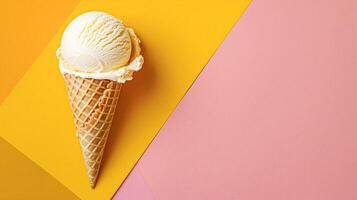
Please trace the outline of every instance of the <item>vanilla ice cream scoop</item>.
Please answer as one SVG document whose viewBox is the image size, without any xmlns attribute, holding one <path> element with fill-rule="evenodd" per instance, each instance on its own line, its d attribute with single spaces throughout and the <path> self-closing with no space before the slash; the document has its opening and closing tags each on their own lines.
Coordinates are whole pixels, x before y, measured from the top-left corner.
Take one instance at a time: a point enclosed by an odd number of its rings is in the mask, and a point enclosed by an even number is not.
<svg viewBox="0 0 357 200">
<path fill-rule="evenodd" d="M 59 60 L 60 69 L 62 73 L 67 73 L 86 78 L 107 79 L 114 80 L 121 83 L 132 79 L 132 73 L 141 69 L 143 62 L 143 58 L 140 51 L 140 41 L 131 28 L 125 27 L 121 21 L 113 16 L 103 12 L 92 11 L 83 14 L 74 19 L 65 30 L 63 34 L 60 47 L 57 51 L 57 56 Z"/>
</svg>

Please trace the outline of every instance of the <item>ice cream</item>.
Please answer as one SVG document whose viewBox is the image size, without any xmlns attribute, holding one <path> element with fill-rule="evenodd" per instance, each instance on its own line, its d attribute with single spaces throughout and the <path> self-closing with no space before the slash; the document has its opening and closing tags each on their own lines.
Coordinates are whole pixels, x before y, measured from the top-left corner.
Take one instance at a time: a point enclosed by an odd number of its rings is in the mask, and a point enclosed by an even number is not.
<svg viewBox="0 0 357 200">
<path fill-rule="evenodd" d="M 90 186 L 94 189 L 97 179 L 103 154 L 119 98 L 121 89 L 124 82 L 132 79 L 133 72 L 141 69 L 144 60 L 141 54 L 140 41 L 132 29 L 124 26 L 122 22 L 113 16 L 102 12 L 88 12 L 79 16 L 72 21 L 64 31 L 60 47 L 56 53 L 59 60 L 59 67 L 65 81 L 76 128 L 76 134 L 82 149 L 82 152 L 87 170 Z"/>
<path fill-rule="evenodd" d="M 65 30 L 63 34 L 60 47 L 57 51 L 57 56 L 59 60 L 59 66 L 62 73 L 69 73 L 84 78 L 107 79 L 123 83 L 128 80 L 131 80 L 133 72 L 141 69 L 144 60 L 140 52 L 140 41 L 132 29 L 125 27 L 121 21 L 113 16 L 103 12 L 92 11 L 83 14 L 74 19 Z"/>
</svg>

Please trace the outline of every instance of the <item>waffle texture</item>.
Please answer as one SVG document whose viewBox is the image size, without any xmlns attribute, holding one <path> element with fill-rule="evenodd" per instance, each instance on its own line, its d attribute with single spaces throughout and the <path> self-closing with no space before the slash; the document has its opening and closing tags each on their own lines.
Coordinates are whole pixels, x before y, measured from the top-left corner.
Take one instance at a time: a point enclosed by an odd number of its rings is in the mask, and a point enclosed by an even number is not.
<svg viewBox="0 0 357 200">
<path fill-rule="evenodd" d="M 108 135 L 112 122 L 118 100 L 122 84 L 109 80 L 103 80 L 79 77 L 69 74 L 64 74 L 66 84 L 75 124 L 77 132 L 77 136 L 80 142 L 86 166 L 91 187 L 94 188 L 96 183 L 101 162 Z"/>
</svg>

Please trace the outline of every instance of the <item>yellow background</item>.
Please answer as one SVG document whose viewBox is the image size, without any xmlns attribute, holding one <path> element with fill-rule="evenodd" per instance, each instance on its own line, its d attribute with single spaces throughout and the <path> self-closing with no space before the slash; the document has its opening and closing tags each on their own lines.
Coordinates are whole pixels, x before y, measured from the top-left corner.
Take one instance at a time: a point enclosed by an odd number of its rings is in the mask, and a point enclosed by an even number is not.
<svg viewBox="0 0 357 200">
<path fill-rule="evenodd" d="M 0 22 L 1 26 L 0 37 L 0 51 L 1 55 L 0 70 L 0 103 L 1 103 L 38 56 L 69 15 L 74 8 L 79 2 L 79 0 L 66 0 L 56 1 L 34 0 L 24 0 L 22 1 L 1 1 L 0 11 Z"/>
<path fill-rule="evenodd" d="M 30 160 L 24 155 L 19 152 L 13 147 L 2 139 L 0 139 L 0 150 L 1 154 L 0 167 L 0 175 L 1 179 L 0 190 L 0 199 L 5 200 L 27 199 L 32 200 L 46 200 L 44 199 L 53 200 L 75 200 L 79 198 L 51 176 Z"/>
<path fill-rule="evenodd" d="M 32 0 L 30 1 L 2 1 L 0 9 L 0 21 L 2 28 L 0 32 L 0 49 L 2 61 L 0 64 L 0 103 L 1 103 L 31 65 L 68 16 L 79 2 L 79 0 L 45 1 L 46 0 Z M 73 193 L 12 146 L 0 138 L 0 150 L 1 154 L 0 165 L 0 175 L 1 179 L 0 188 L 0 199 L 51 199 L 56 200 L 79 199 Z"/>
<path fill-rule="evenodd" d="M 71 190 L 82 199 L 109 199 L 120 185 L 161 127 L 167 118 L 226 35 L 248 4 L 248 0 L 232 0 L 223 2 L 203 1 L 165 1 L 161 0 L 151 1 L 102 1 L 82 1 L 76 8 L 44 50 L 0 108 L 0 135 Z M 102 164 L 102 168 L 96 188 L 92 190 L 89 186 L 79 144 L 75 136 L 75 131 L 63 80 L 59 72 L 55 55 L 55 51 L 58 47 L 61 34 L 68 22 L 79 14 L 89 10 L 100 10 L 108 12 L 120 18 L 128 25 L 133 27 L 143 42 L 143 51 L 145 62 L 143 70 L 136 74 L 134 80 L 126 83 L 123 89 Z"/>
</svg>

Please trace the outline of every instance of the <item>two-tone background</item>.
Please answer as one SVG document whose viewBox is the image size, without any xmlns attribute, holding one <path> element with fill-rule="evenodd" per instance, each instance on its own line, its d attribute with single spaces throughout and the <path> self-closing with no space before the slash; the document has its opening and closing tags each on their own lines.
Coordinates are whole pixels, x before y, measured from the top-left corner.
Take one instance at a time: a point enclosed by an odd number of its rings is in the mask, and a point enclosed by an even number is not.
<svg viewBox="0 0 357 200">
<path fill-rule="evenodd" d="M 180 1 L 176 2 L 156 1 L 105 1 L 23 1 L 2 3 L 1 21 L 0 108 L 0 150 L 2 157 L 0 164 L 0 199 L 120 199 L 324 199 L 356 199 L 357 134 L 356 55 L 357 46 L 356 33 L 356 14 L 357 4 L 353 0 L 335 1 L 252 1 L 248 7 L 249 1 Z M 91 190 L 87 183 L 84 165 L 76 138 L 63 80 L 58 70 L 55 54 L 63 30 L 70 20 L 87 10 L 102 10 L 113 14 L 135 29 L 143 42 L 145 61 L 144 69 L 136 75 L 134 80 L 126 84 L 123 90 L 96 190 Z"/>
</svg>

